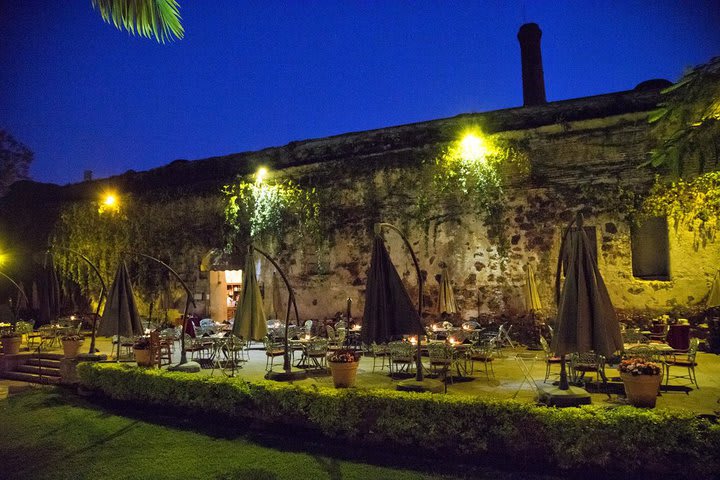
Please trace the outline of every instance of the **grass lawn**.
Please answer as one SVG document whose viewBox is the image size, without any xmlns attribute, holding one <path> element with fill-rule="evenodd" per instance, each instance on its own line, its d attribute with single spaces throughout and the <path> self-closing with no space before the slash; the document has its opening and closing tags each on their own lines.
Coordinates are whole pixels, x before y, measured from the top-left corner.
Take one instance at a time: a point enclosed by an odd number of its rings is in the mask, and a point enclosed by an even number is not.
<svg viewBox="0 0 720 480">
<path fill-rule="evenodd" d="M 60 389 L 39 389 L 0 400 L 0 477 L 11 479 L 82 479 L 87 478 L 140 479 L 319 479 L 436 479 L 469 478 L 503 480 L 526 479 L 556 479 L 561 477 L 530 474 L 469 465 L 457 465 L 451 452 L 446 452 L 439 446 L 437 459 L 408 458 L 402 450 L 382 451 L 361 449 L 319 439 L 293 436 L 292 432 L 269 432 L 251 427 L 240 432 L 238 427 L 220 425 L 206 419 L 181 418 L 156 411 L 150 412 L 85 399 Z"/>
</svg>

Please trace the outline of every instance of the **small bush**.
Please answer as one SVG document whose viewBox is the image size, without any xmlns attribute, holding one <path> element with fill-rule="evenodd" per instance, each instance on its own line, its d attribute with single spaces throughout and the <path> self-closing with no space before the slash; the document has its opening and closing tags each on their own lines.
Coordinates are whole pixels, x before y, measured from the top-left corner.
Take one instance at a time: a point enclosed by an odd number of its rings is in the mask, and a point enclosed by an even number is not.
<svg viewBox="0 0 720 480">
<path fill-rule="evenodd" d="M 674 478 L 710 478 L 720 467 L 720 426 L 690 414 L 625 407 L 612 408 L 593 406 L 564 409 L 548 408 L 514 401 L 483 399 L 474 397 L 408 393 L 385 390 L 338 389 L 264 381 L 248 382 L 241 379 L 202 376 L 157 370 L 140 369 L 126 365 L 91 363 L 80 363 L 77 372 L 84 387 L 98 391 L 113 399 L 192 409 L 238 419 L 257 419 L 265 422 L 305 427 L 335 438 L 344 438 L 364 444 L 411 445 L 430 451 L 440 448 L 472 457 L 500 452 L 506 458 L 513 458 L 516 463 L 551 465 L 564 469 L 600 469 L 636 473 L 672 474 Z"/>
</svg>

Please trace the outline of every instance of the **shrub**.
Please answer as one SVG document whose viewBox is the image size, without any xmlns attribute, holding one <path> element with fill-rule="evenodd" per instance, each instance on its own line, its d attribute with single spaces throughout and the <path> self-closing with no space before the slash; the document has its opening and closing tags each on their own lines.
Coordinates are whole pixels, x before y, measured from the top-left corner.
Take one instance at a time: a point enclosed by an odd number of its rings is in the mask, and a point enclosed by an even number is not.
<svg viewBox="0 0 720 480">
<path fill-rule="evenodd" d="M 304 427 L 334 438 L 343 438 L 363 444 L 388 445 L 413 445 L 430 452 L 440 447 L 445 451 L 457 452 L 470 458 L 500 452 L 506 457 L 531 465 L 553 465 L 563 469 L 598 469 L 673 475 L 677 478 L 710 477 L 720 466 L 720 426 L 687 413 L 619 407 L 584 406 L 580 408 L 554 409 L 514 401 L 366 389 L 339 389 L 264 381 L 250 382 L 235 378 L 202 376 L 158 370 L 148 370 L 117 364 L 81 363 L 78 367 L 79 380 L 87 388 L 96 390 L 113 399 L 198 410 L 241 420 L 255 419 L 271 423 Z M 237 422 L 240 429 L 246 422 Z"/>
</svg>

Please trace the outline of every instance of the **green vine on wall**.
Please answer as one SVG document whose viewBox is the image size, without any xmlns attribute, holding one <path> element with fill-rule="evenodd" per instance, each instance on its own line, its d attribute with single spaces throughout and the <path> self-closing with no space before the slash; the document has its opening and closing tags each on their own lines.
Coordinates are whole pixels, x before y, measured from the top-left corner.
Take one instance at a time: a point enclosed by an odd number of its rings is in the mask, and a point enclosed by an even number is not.
<svg viewBox="0 0 720 480">
<path fill-rule="evenodd" d="M 657 180 L 643 204 L 641 213 L 646 216 L 666 216 L 674 221 L 676 229 L 683 225 L 690 231 L 695 232 L 695 239 L 696 245 L 707 240 L 713 241 L 720 225 L 720 170 L 703 174 L 691 180 L 680 179 L 671 183 L 663 183 Z"/>
<path fill-rule="evenodd" d="M 420 193 L 415 204 L 413 214 L 414 220 L 422 225 L 428 235 L 430 226 L 434 221 L 435 231 L 440 224 L 449 221 L 458 221 L 463 214 L 470 213 L 480 215 L 487 229 L 489 238 L 495 241 L 498 254 L 505 259 L 509 253 L 510 242 L 506 232 L 507 199 L 505 192 L 505 181 L 502 171 L 511 167 L 520 173 L 528 173 L 529 163 L 526 156 L 517 149 L 496 137 L 485 137 L 476 126 L 467 130 L 460 140 L 450 143 L 434 160 L 424 162 L 420 178 Z"/>
<path fill-rule="evenodd" d="M 319 250 L 327 243 L 328 233 L 332 227 L 329 223 L 328 217 L 320 213 L 330 206 L 322 200 L 325 196 L 316 188 L 304 188 L 289 179 L 276 178 L 268 181 L 254 181 L 240 180 L 223 188 L 225 199 L 226 249 L 232 250 L 255 241 L 267 245 L 283 245 L 288 235 L 292 234 L 304 244 L 309 242 Z"/>
</svg>

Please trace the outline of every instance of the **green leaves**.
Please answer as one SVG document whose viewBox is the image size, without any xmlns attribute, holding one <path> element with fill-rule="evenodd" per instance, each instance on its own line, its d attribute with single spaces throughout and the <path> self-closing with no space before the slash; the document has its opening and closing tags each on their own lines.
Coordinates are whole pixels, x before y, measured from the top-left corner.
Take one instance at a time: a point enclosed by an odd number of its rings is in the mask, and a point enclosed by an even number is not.
<svg viewBox="0 0 720 480">
<path fill-rule="evenodd" d="M 91 0 L 94 9 L 98 9 L 104 21 L 111 23 L 120 30 L 124 29 L 135 36 L 136 31 L 139 36 L 150 38 L 155 38 L 158 42 L 163 43 L 184 38 L 184 30 L 179 12 L 179 5 L 176 0 Z"/>
</svg>

